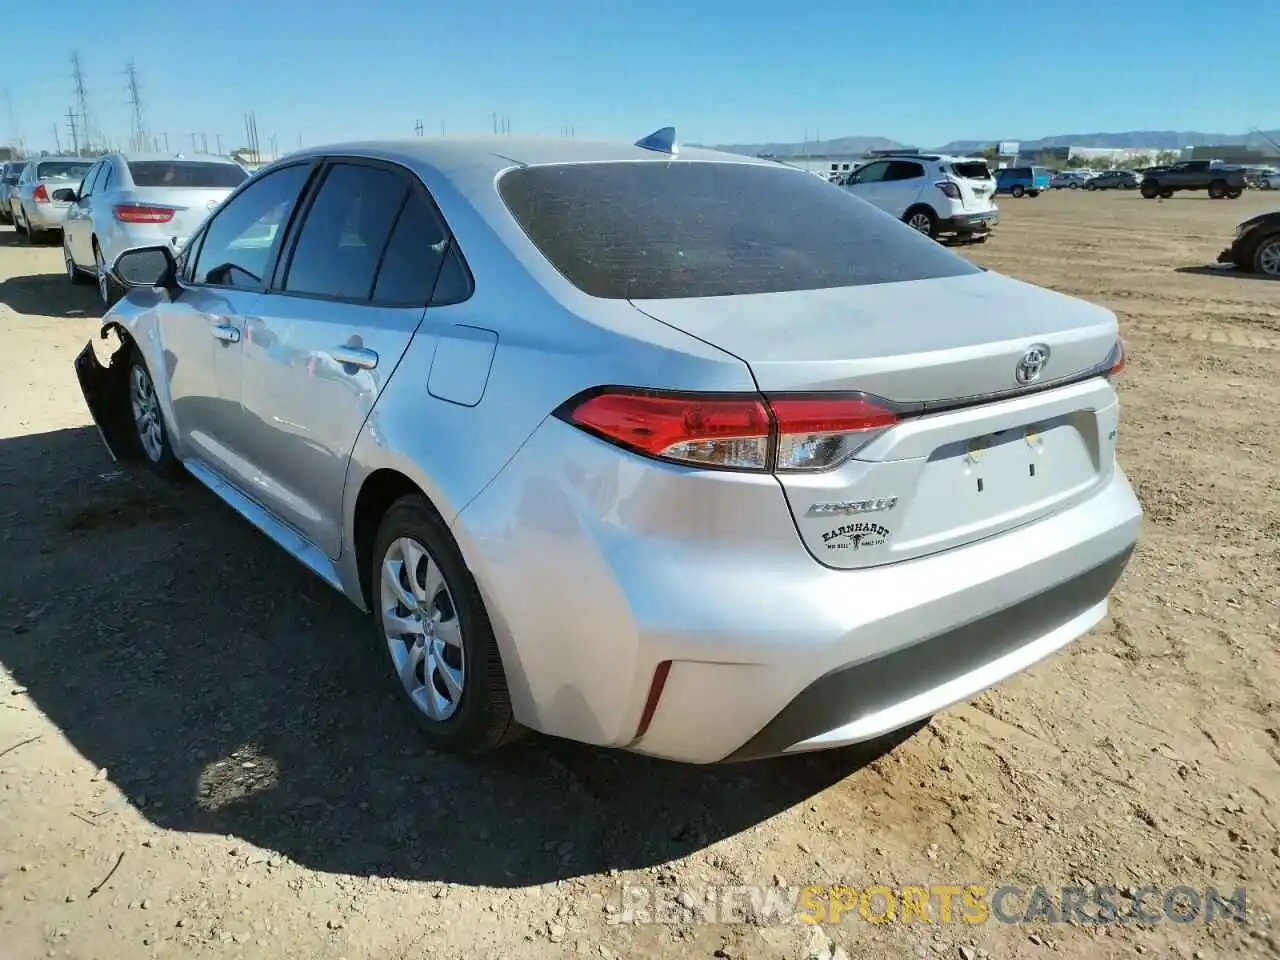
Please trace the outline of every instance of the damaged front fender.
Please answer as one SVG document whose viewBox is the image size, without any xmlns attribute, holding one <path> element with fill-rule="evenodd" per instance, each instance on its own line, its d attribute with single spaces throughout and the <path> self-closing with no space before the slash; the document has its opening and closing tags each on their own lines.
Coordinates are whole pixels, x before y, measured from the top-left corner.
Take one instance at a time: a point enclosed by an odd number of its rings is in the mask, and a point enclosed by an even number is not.
<svg viewBox="0 0 1280 960">
<path fill-rule="evenodd" d="M 128 351 L 124 349 L 124 342 L 119 331 L 106 326 L 98 337 L 105 343 L 106 363 L 100 359 L 92 338 L 74 360 L 75 371 L 87 406 L 105 446 L 115 462 L 139 459 L 139 445 L 133 423 L 128 396 Z"/>
</svg>

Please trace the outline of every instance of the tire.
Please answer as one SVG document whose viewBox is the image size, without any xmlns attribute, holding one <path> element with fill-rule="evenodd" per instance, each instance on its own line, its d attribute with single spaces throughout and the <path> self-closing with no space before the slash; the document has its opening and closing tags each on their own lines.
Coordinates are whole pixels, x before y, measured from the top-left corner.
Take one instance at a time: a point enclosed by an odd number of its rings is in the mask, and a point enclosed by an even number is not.
<svg viewBox="0 0 1280 960">
<path fill-rule="evenodd" d="M 1239 189 L 1229 189 L 1226 194 L 1226 199 L 1238 199 L 1242 196 L 1243 190 Z"/>
<path fill-rule="evenodd" d="M 1140 185 L 1140 194 L 1145 199 L 1155 199 L 1160 193 L 1159 187 L 1155 183 L 1145 182 Z"/>
<path fill-rule="evenodd" d="M 64 265 L 69 281 L 74 285 L 80 286 L 87 285 L 92 282 L 75 263 L 68 246 L 65 236 L 64 235 L 63 245 Z"/>
<path fill-rule="evenodd" d="M 1160 194 L 1161 199 L 1169 199 L 1173 198 L 1175 191 L 1171 190 L 1162 190 Z"/>
<path fill-rule="evenodd" d="M 1221 199 L 1225 197 L 1227 193 L 1227 186 L 1225 181 L 1216 180 L 1211 182 L 1208 188 L 1208 194 L 1210 199 Z"/>
<path fill-rule="evenodd" d="M 1012 187 L 1010 191 L 1011 196 L 1015 198 L 1021 198 L 1026 191 L 1022 185 L 1019 184 Z"/>
<path fill-rule="evenodd" d="M 1038 197 L 1041 191 L 1037 190 L 1030 190 L 1027 195 L 1032 198 Z"/>
<path fill-rule="evenodd" d="M 1080 185 L 1077 183 L 1071 183 L 1069 186 L 1070 189 L 1075 190 L 1079 189 Z"/>
<path fill-rule="evenodd" d="M 1084 189 L 1092 192 L 1098 189 L 1097 185 L 1091 182 L 1086 183 Z"/>
<path fill-rule="evenodd" d="M 92 242 L 95 264 L 95 276 L 99 301 L 104 309 L 109 309 L 120 297 L 122 293 L 115 281 L 107 273 L 105 261 L 96 238 Z"/>
<path fill-rule="evenodd" d="M 937 217 L 933 210 L 924 206 L 919 206 L 908 209 L 902 219 L 907 225 L 934 240 L 938 239 L 938 230 L 939 226 Z"/>
<path fill-rule="evenodd" d="M 126 382 L 126 401 L 131 422 L 134 426 L 133 438 L 143 461 L 152 472 L 167 479 L 174 479 L 181 475 L 183 469 L 172 449 L 162 411 L 156 395 L 153 378 L 139 349 L 134 343 L 130 348 Z"/>
<path fill-rule="evenodd" d="M 1263 238 L 1254 250 L 1251 260 L 1251 267 L 1254 272 L 1264 276 L 1280 279 L 1280 232 Z"/>
<path fill-rule="evenodd" d="M 391 506 L 380 523 L 372 551 L 370 577 L 374 641 L 391 663 L 391 682 L 433 748 L 446 753 L 471 754 L 486 752 L 514 739 L 521 729 L 514 720 L 501 657 L 480 592 L 444 522 L 423 496 L 406 495 Z M 406 632 L 389 633 L 396 626 L 407 628 Z"/>
</svg>

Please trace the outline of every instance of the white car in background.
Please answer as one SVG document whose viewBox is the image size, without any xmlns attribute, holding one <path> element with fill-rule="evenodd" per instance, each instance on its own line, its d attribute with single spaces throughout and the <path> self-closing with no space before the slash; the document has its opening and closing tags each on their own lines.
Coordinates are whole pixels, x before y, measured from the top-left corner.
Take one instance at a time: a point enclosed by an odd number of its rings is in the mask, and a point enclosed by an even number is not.
<svg viewBox="0 0 1280 960">
<path fill-rule="evenodd" d="M 114 153 L 99 158 L 75 189 L 55 190 L 52 199 L 69 203 L 63 223 L 64 266 L 72 283 L 96 281 L 103 304 L 109 306 L 117 294 L 107 269 L 118 254 L 129 248 L 165 243 L 179 249 L 202 222 L 250 174 L 235 161 L 224 157 Z"/>
<path fill-rule="evenodd" d="M 984 159 L 930 154 L 905 153 L 900 155 L 882 156 L 861 166 L 842 181 L 841 185 L 859 197 L 934 239 L 946 236 L 983 241 L 998 222 L 998 209 L 994 201 L 996 184 Z"/>
</svg>

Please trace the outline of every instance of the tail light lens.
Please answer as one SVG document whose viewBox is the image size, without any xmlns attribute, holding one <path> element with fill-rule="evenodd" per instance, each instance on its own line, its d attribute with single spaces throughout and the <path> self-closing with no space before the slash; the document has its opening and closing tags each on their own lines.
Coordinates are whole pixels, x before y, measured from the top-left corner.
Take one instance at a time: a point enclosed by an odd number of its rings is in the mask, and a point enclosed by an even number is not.
<svg viewBox="0 0 1280 960">
<path fill-rule="evenodd" d="M 961 200 L 961 192 L 957 184 L 948 180 L 939 180 L 934 185 L 948 198 L 954 200 Z"/>
<path fill-rule="evenodd" d="M 147 223 L 160 224 L 169 222 L 175 214 L 175 208 L 160 206 L 128 203 L 116 205 L 113 209 L 114 216 L 119 221 L 127 223 Z"/>
<path fill-rule="evenodd" d="M 1118 339 L 1116 344 L 1109 359 L 1110 366 L 1106 374 L 1108 379 L 1113 380 L 1120 376 L 1124 369 L 1126 364 L 1127 354 L 1123 339 Z"/>
<path fill-rule="evenodd" d="M 51 201 L 45 184 L 37 184 L 33 191 L 33 201 L 37 203 L 47 203 Z"/>
<path fill-rule="evenodd" d="M 741 470 L 790 472 L 823 470 L 842 463 L 884 429 L 898 422 L 899 416 L 887 402 L 861 394 L 824 397 L 754 397 L 652 393 L 643 391 L 607 390 L 567 403 L 556 415 L 578 427 L 635 452 L 660 459 L 696 466 Z"/>
</svg>

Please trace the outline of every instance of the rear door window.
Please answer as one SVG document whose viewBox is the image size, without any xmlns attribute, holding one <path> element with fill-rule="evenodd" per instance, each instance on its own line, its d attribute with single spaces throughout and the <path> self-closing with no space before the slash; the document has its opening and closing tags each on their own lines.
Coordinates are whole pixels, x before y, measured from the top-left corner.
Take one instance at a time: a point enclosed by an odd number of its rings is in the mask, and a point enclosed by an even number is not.
<svg viewBox="0 0 1280 960">
<path fill-rule="evenodd" d="M 970 262 L 846 191 L 834 191 L 818 177 L 776 165 L 724 162 L 643 162 L 539 165 L 509 170 L 497 184 L 506 206 L 536 248 L 570 282 L 591 296 L 613 299 L 657 299 L 722 296 L 808 290 L 967 275 L 979 272 Z"/>
<path fill-rule="evenodd" d="M 130 176 L 135 186 L 142 188 L 162 187 L 183 188 L 235 188 L 249 176 L 244 169 L 232 163 L 182 161 L 129 161 L 128 166 Z"/>
<path fill-rule="evenodd" d="M 406 176 L 383 167 L 337 162 L 330 169 L 306 215 L 290 260 L 283 286 L 284 292 L 364 302 L 370 299 L 384 250 L 411 188 Z M 433 269 L 438 273 L 438 260 Z"/>
</svg>

